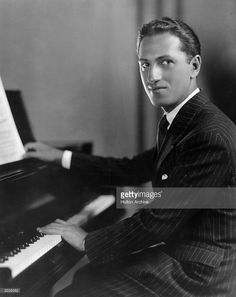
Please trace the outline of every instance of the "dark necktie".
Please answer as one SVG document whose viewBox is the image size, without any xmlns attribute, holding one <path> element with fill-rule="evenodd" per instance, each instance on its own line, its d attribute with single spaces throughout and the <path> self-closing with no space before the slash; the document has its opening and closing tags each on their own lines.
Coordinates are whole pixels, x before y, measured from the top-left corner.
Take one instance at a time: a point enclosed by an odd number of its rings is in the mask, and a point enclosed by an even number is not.
<svg viewBox="0 0 236 297">
<path fill-rule="evenodd" d="M 160 150 L 162 145 L 165 138 L 167 132 L 167 128 L 169 125 L 169 123 L 166 118 L 166 115 L 164 115 L 160 121 L 158 131 L 158 148 L 160 152 Z"/>
</svg>

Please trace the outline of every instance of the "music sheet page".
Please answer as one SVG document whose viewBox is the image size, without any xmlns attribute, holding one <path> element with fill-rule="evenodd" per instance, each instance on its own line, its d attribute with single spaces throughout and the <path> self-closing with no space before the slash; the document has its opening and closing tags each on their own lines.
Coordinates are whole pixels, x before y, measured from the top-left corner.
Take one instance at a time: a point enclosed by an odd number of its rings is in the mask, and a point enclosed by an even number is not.
<svg viewBox="0 0 236 297">
<path fill-rule="evenodd" d="M 25 151 L 16 126 L 14 120 L 8 101 L 6 95 L 2 82 L 0 77 L 0 165 L 13 162 L 22 159 Z"/>
</svg>

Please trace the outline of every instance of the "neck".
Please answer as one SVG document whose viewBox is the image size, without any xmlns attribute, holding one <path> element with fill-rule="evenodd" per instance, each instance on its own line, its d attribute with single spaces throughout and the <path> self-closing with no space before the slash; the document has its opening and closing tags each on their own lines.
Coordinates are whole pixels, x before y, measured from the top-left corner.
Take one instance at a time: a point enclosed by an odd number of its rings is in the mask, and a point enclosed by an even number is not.
<svg viewBox="0 0 236 297">
<path fill-rule="evenodd" d="M 198 88 L 198 86 L 196 82 L 196 80 L 190 87 L 188 92 L 186 92 L 185 96 L 183 96 L 180 100 L 179 99 L 177 103 L 169 106 L 163 106 L 162 109 L 166 112 L 168 113 L 175 109 L 178 105 L 179 105 L 193 92 Z"/>
</svg>

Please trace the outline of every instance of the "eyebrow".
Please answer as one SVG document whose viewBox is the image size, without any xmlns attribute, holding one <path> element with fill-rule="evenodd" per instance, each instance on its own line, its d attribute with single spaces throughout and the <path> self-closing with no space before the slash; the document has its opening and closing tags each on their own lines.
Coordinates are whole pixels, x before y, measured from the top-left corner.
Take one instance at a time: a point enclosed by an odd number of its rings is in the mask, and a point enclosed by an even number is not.
<svg viewBox="0 0 236 297">
<path fill-rule="evenodd" d="M 167 58 L 170 59 L 174 59 L 172 56 L 168 55 L 164 55 L 159 57 L 158 57 L 154 60 L 162 60 Z M 140 58 L 139 57 L 138 62 L 147 61 L 149 60 L 144 58 Z"/>
</svg>

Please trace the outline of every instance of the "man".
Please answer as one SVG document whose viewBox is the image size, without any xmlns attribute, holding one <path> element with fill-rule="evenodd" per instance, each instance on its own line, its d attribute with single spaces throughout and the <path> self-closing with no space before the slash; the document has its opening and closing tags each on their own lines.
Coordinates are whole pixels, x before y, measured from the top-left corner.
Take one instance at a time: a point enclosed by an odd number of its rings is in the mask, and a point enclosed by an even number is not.
<svg viewBox="0 0 236 297">
<path fill-rule="evenodd" d="M 160 20 L 155 20 L 143 26 L 139 32 L 137 48 L 140 73 L 145 90 L 152 104 L 163 108 L 164 114 L 159 127 L 158 146 L 131 159 L 108 158 L 63 152 L 39 143 L 26 144 L 26 156 L 59 163 L 68 168 L 72 167 L 90 174 L 97 174 L 105 180 L 121 185 L 140 184 L 151 180 L 154 187 L 194 187 L 205 188 L 234 187 L 236 183 L 236 130 L 234 124 L 215 106 L 207 98 L 198 88 L 197 79 L 201 65 L 200 43 L 197 36 L 189 26 L 181 21 L 164 18 Z M 61 234 L 63 238 L 78 250 L 84 251 L 91 263 L 79 274 L 72 285 L 58 295 L 63 296 L 159 296 L 163 297 L 204 296 L 235 296 L 236 274 L 236 211 L 231 209 L 142 209 L 131 217 L 112 225 L 88 234 L 83 229 L 60 220 L 39 229 L 46 234 Z M 156 245 L 162 242 L 166 244 Z M 193 198 L 187 197 L 189 201 Z"/>
</svg>

